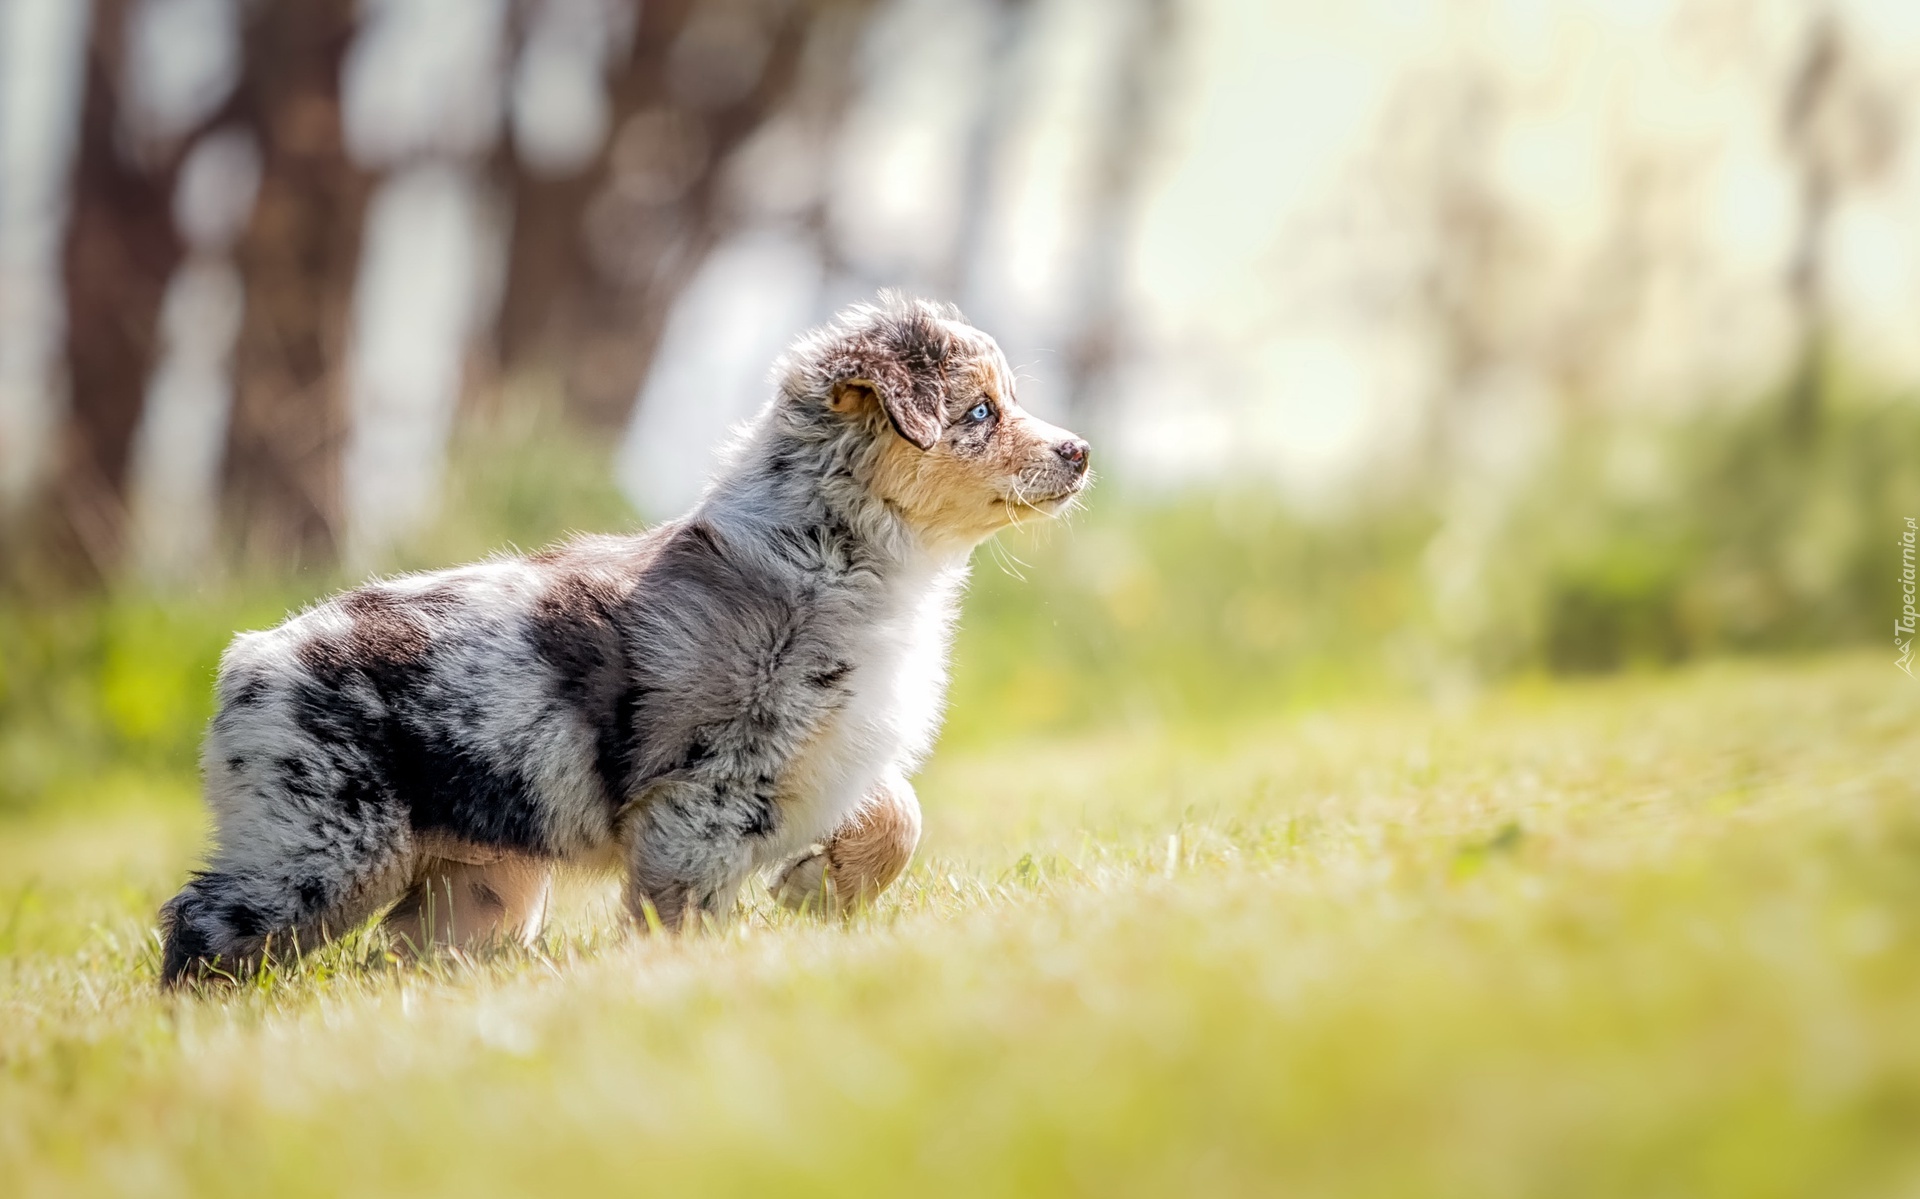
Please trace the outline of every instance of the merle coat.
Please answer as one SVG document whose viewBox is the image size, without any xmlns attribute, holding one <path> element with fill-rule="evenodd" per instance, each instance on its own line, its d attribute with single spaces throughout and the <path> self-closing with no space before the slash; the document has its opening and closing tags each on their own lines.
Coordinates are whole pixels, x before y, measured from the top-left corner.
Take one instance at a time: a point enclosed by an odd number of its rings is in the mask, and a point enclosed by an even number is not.
<svg viewBox="0 0 1920 1199">
<path fill-rule="evenodd" d="M 588 537 L 536 555 L 369 583 L 264 631 L 239 635 L 222 660 L 202 768 L 217 835 L 209 862 L 163 910 L 165 981 L 213 966 L 242 969 L 265 952 L 305 950 L 410 896 L 416 908 L 431 862 L 619 862 L 635 917 L 669 927 L 727 912 L 747 875 L 806 852 L 876 794 L 912 802 L 906 780 L 930 748 L 941 711 L 948 640 L 970 549 L 992 526 L 1067 500 L 1085 479 L 1085 445 L 1017 411 L 1004 357 L 951 310 L 888 297 L 803 340 L 778 368 L 780 387 L 691 515 L 635 536 Z"/>
</svg>

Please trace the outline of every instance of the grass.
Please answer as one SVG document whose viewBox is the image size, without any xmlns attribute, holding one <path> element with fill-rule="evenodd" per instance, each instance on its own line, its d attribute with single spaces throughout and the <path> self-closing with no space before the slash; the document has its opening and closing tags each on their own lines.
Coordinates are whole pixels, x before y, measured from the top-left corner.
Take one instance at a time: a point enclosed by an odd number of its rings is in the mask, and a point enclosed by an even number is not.
<svg viewBox="0 0 1920 1199">
<path fill-rule="evenodd" d="M 403 967 L 372 934 L 213 997 L 160 997 L 148 919 L 195 855 L 200 816 L 183 786 L 122 781 L 79 816 L 38 809 L 0 823 L 0 1191 L 10 1195 L 628 1193 L 703 1194 L 1915 1195 L 1920 1179 L 1920 691 L 1878 655 L 1727 664 L 1577 683 L 1513 682 L 1453 711 L 1383 700 L 1305 713 L 1094 730 L 1043 740 L 961 741 L 921 776 L 928 836 L 911 874 L 873 910 L 843 925 L 789 917 L 757 897 L 729 932 L 674 941 L 625 934 L 605 883 L 575 879 L 544 949 Z"/>
</svg>

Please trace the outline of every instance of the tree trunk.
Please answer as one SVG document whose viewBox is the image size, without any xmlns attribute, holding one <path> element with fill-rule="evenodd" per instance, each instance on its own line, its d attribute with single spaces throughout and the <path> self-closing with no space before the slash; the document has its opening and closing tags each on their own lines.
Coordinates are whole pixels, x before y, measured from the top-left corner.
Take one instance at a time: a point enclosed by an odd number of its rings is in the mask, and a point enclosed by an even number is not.
<svg viewBox="0 0 1920 1199">
<path fill-rule="evenodd" d="M 1168 87 L 1167 73 L 1174 48 L 1176 17 L 1171 0 L 1132 0 L 1114 69 L 1113 92 L 1097 134 L 1095 163 L 1074 303 L 1080 321 L 1066 353 L 1069 418 L 1078 425 L 1097 415 L 1096 391 L 1108 383 L 1130 337 L 1126 271 L 1144 189 L 1145 169 L 1162 118 L 1155 105 Z"/>
<path fill-rule="evenodd" d="M 252 15 L 245 41 L 246 69 L 233 106 L 241 121 L 253 130 L 260 146 L 261 172 L 256 208 L 234 251 L 246 290 L 245 314 L 234 356 L 234 404 L 228 438 L 225 484 L 229 519 L 243 561 L 302 566 L 330 563 L 337 555 L 341 526 L 340 453 L 346 430 L 344 383 L 347 333 L 362 224 L 372 179 L 346 153 L 342 124 L 341 67 L 355 27 L 355 0 L 266 0 Z"/>
<path fill-rule="evenodd" d="M 610 141 L 583 172 L 561 179 L 537 178 L 503 155 L 515 212 L 498 333 L 503 371 L 550 369 L 563 376 L 572 414 L 590 428 L 612 430 L 624 425 L 655 352 L 672 304 L 724 231 L 721 185 L 726 161 L 781 103 L 792 85 L 810 31 L 824 13 L 863 8 L 866 0 L 819 0 L 793 3 L 775 17 L 741 4 L 733 17 L 763 21 L 764 52 L 756 63 L 725 59 L 725 44 L 704 60 L 685 43 L 705 13 L 730 6 L 689 0 L 646 0 L 627 60 L 610 75 Z M 635 166 L 644 166 L 648 129 L 672 133 L 695 163 L 661 195 L 633 185 Z M 735 96 L 689 95 L 731 71 L 749 82 Z"/>
<path fill-rule="evenodd" d="M 1827 230 L 1834 205 L 1838 173 L 1830 147 L 1824 144 L 1822 122 L 1836 101 L 1836 90 L 1844 70 L 1844 51 L 1837 22 L 1829 11 L 1810 23 L 1782 110 L 1782 133 L 1796 178 L 1799 205 L 1787 281 L 1787 295 L 1796 326 L 1797 345 L 1786 388 L 1786 420 L 1789 431 L 1798 438 L 1811 433 L 1818 424 L 1826 379 L 1827 302 L 1826 287 Z"/>
<path fill-rule="evenodd" d="M 588 204 L 607 188 L 613 145 L 633 115 L 664 98 L 668 53 L 694 7 L 693 0 L 651 0 L 641 4 L 628 57 L 608 72 L 609 132 L 607 142 L 584 169 L 560 178 L 530 174 L 509 151 L 499 156 L 514 209 L 497 337 L 503 372 L 550 370 L 564 376 L 571 413 L 591 427 L 616 428 L 635 392 L 619 393 L 627 378 L 637 378 L 631 356 L 615 354 L 616 361 L 581 356 L 578 344 L 593 264 L 583 231 Z"/>
<path fill-rule="evenodd" d="M 948 257 L 935 281 L 947 298 L 956 299 L 976 320 L 984 314 L 974 311 L 982 291 L 980 274 L 995 201 L 1001 184 L 1001 156 L 1018 117 L 1020 55 L 1035 20 L 1034 0 L 996 0 L 989 10 L 990 30 L 987 61 L 978 81 L 977 106 L 963 153 L 963 167 L 957 231 Z"/>
<path fill-rule="evenodd" d="M 123 551 L 128 460 L 157 348 L 158 317 L 170 277 L 185 253 L 173 220 L 171 202 L 179 155 L 170 152 L 143 163 L 127 151 L 121 100 L 126 20 L 131 0 L 98 0 L 89 36 L 81 116 L 63 261 L 67 321 L 65 356 L 71 399 L 45 517 L 46 544 L 60 572 L 98 584 L 111 576 Z"/>
</svg>

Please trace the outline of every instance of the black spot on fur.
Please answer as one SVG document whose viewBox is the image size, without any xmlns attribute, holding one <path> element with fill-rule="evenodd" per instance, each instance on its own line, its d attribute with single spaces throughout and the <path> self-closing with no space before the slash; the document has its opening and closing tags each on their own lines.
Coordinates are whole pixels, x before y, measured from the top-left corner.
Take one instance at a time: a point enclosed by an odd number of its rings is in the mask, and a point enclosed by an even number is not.
<svg viewBox="0 0 1920 1199">
<path fill-rule="evenodd" d="M 247 708 L 257 705 L 265 699 L 268 689 L 266 681 L 256 672 L 239 677 L 226 700 L 226 705 L 237 708 Z"/>
<path fill-rule="evenodd" d="M 689 770 L 697 768 L 705 764 L 713 758 L 714 750 L 704 733 L 697 731 L 687 745 L 680 762 L 680 769 Z"/>
<path fill-rule="evenodd" d="M 391 808 L 439 786 L 431 767 L 418 767 L 420 734 L 404 718 L 402 701 L 418 668 L 389 666 L 354 674 L 365 686 L 333 688 L 303 679 L 289 689 L 293 717 L 324 757 L 328 770 L 321 775 L 316 764 L 291 756 L 275 760 L 275 771 L 283 793 L 299 800 L 318 817 L 327 813 L 360 831 L 377 809 Z"/>
<path fill-rule="evenodd" d="M 381 802 L 381 794 L 373 784 L 363 777 L 350 776 L 334 795 L 335 804 L 343 816 L 356 821 L 363 819 L 369 814 L 368 810 Z"/>
<path fill-rule="evenodd" d="M 444 831 L 477 844 L 520 851 L 537 856 L 549 856 L 555 851 L 546 833 L 545 806 L 520 772 L 487 760 L 468 748 L 441 741 L 418 739 L 396 758 L 393 774 L 399 792 L 409 800 L 413 826 L 420 830 Z"/>
<path fill-rule="evenodd" d="M 830 666 L 808 676 L 808 684 L 819 689 L 832 689 L 843 683 L 853 669 L 853 664 L 845 661 L 837 661 Z"/>
<path fill-rule="evenodd" d="M 340 780 L 330 797 L 333 810 L 363 832 L 372 822 L 372 809 L 403 805 L 416 829 L 448 832 L 477 843 L 544 855 L 550 852 L 541 802 L 518 769 L 499 765 L 476 748 L 456 741 L 430 709 L 421 710 L 418 686 L 405 667 L 391 667 L 362 675 L 373 689 L 331 690 L 317 683 L 300 682 L 292 690 L 292 708 L 303 730 L 328 754 Z"/>
<path fill-rule="evenodd" d="M 595 725 L 595 770 L 601 780 L 609 801 L 617 807 L 629 797 L 638 748 L 636 727 L 641 691 L 637 688 L 629 686 L 618 689 L 609 719 Z"/>
<path fill-rule="evenodd" d="M 620 615 L 632 585 L 632 577 L 600 570 L 566 569 L 563 558 L 555 563 L 561 567 L 535 602 L 528 619 L 528 640 L 552 672 L 557 697 L 576 711 L 595 737 L 595 766 L 609 804 L 619 805 L 629 794 L 634 755 L 635 696 L 621 632 Z"/>
<path fill-rule="evenodd" d="M 300 882 L 296 889 L 302 911 L 308 918 L 320 914 L 326 906 L 327 894 L 325 886 L 318 880 L 309 878 Z"/>
<path fill-rule="evenodd" d="M 752 837 L 765 837 L 771 835 L 776 829 L 775 806 L 772 796 L 767 794 L 756 794 L 749 808 L 748 817 L 741 830 L 744 835 Z"/>
<path fill-rule="evenodd" d="M 695 521 L 682 526 L 666 547 L 667 552 L 680 556 L 704 557 L 713 560 L 723 560 L 726 556 L 714 531 L 707 523 Z"/>
<path fill-rule="evenodd" d="M 310 810 L 337 802 L 338 796 L 330 791 L 305 759 L 292 756 L 274 758 L 273 767 L 274 780 L 282 794 L 300 803 L 302 807 Z"/>
<path fill-rule="evenodd" d="M 242 937 L 253 937 L 261 935 L 269 931 L 269 924 L 266 918 L 257 908 L 243 900 L 235 899 L 226 904 L 223 913 L 228 924 L 234 933 Z"/>
<path fill-rule="evenodd" d="M 322 680 L 300 680 L 289 688 L 289 706 L 292 719 L 313 741 L 321 751 L 348 766 L 367 755 L 377 754 L 388 739 L 389 723 L 387 712 L 376 696 L 365 688 L 348 689 Z"/>
</svg>

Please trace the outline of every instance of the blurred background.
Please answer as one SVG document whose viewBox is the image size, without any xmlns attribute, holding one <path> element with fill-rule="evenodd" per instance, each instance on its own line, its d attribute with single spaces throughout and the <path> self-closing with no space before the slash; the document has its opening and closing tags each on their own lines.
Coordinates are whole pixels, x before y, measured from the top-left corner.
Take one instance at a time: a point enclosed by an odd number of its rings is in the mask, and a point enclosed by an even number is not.
<svg viewBox="0 0 1920 1199">
<path fill-rule="evenodd" d="M 766 398 L 769 361 L 797 331 L 885 285 L 954 300 L 1005 346 L 1029 407 L 1090 436 L 1103 482 L 1073 523 L 983 549 L 959 650 L 949 743 L 1038 736 L 1097 725 L 1198 722 L 1376 693 L 1459 703 L 1512 676 L 1656 669 L 1706 656 L 1888 644 L 1900 603 L 1898 538 L 1920 503 L 1920 8 L 1908 0 L 1373 0 L 1342 5 L 1229 0 L 0 0 L 0 810 L 32 811 L 156 793 L 189 800 L 215 658 L 235 627 L 258 627 L 367 572 L 430 565 L 674 515 L 696 497 L 718 441 Z"/>
</svg>

